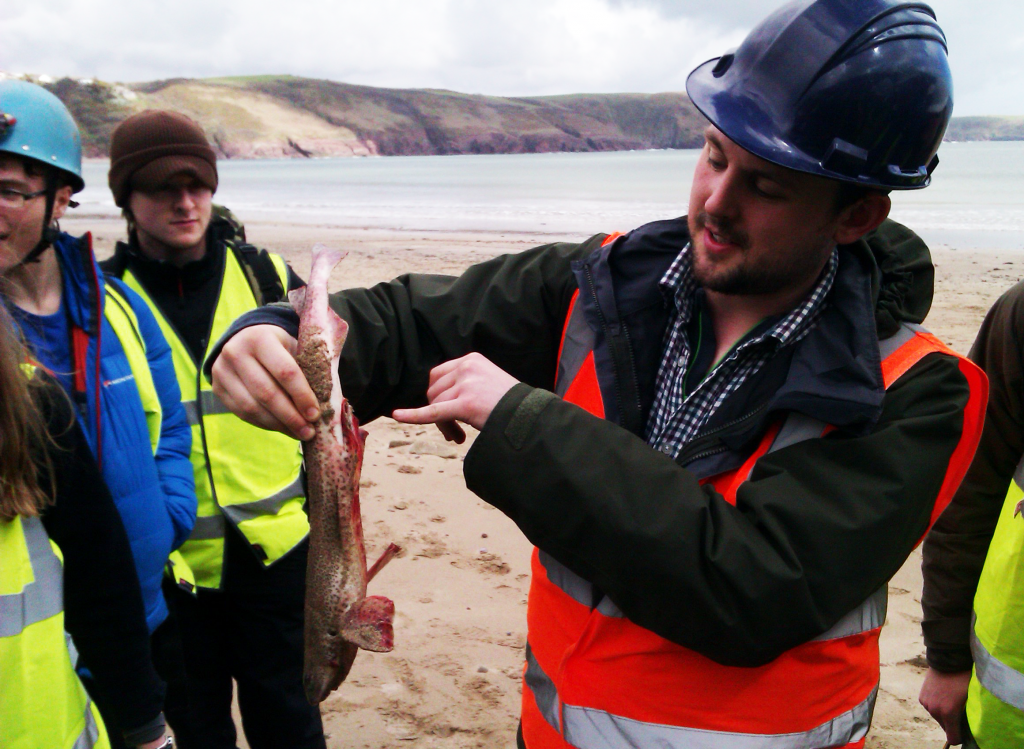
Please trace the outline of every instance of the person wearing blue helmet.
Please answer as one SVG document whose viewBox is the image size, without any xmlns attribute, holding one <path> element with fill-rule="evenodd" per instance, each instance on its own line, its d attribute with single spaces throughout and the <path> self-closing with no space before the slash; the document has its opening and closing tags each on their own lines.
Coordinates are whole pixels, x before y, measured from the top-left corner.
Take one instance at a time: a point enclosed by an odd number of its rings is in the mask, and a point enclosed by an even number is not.
<svg viewBox="0 0 1024 749">
<path fill-rule="evenodd" d="M 926 245 L 908 229 L 888 221 L 889 191 L 927 187 L 953 104 L 945 38 L 929 6 L 904 0 L 797 0 L 769 15 L 736 49 L 697 68 L 687 80 L 688 95 L 709 121 L 691 187 L 688 215 L 577 243 L 559 243 L 485 262 L 456 277 L 408 275 L 370 289 L 348 289 L 331 295 L 331 306 L 350 326 L 338 371 L 342 388 L 362 423 L 385 414 L 405 423 L 436 423 L 452 440 L 465 438 L 458 421 L 480 430 L 463 463 L 467 487 L 510 517 L 534 544 L 519 746 L 534 749 L 657 747 L 717 749 L 863 748 L 879 689 L 878 638 L 885 616 L 888 583 L 956 490 L 978 442 L 987 393 L 984 374 L 921 327 L 933 294 L 933 269 Z M 250 422 L 309 438 L 319 405 L 293 358 L 296 314 L 278 305 L 239 318 L 207 360 L 215 391 L 229 408 Z"/>
<path fill-rule="evenodd" d="M 73 119 L 59 99 L 41 87 L 17 79 L 0 81 L 0 294 L 36 360 L 56 377 L 77 409 L 80 424 L 114 500 L 129 540 L 141 589 L 155 666 L 163 678 L 183 679 L 180 671 L 180 643 L 167 619 L 168 611 L 161 586 L 169 556 L 188 536 L 195 521 L 196 499 L 189 457 L 191 438 L 167 343 L 146 304 L 119 281 L 104 278 L 94 258 L 90 234 L 77 238 L 60 231 L 57 223 L 72 203 L 72 195 L 82 189 L 80 136 Z M 109 695 L 92 678 L 86 661 L 79 672 L 109 726 L 113 747 L 151 742 L 164 736 L 164 720 L 143 727 L 121 725 Z M 187 583 L 187 570 L 176 576 Z"/>
</svg>

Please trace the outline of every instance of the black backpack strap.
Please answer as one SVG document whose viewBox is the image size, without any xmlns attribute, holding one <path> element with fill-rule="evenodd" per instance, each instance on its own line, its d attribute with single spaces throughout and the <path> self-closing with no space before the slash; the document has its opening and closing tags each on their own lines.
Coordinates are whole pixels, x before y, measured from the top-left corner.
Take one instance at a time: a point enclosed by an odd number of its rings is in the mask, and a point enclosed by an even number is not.
<svg viewBox="0 0 1024 749">
<path fill-rule="evenodd" d="M 257 302 L 260 306 L 280 301 L 285 298 L 286 293 L 276 268 L 268 253 L 248 243 L 229 242 L 227 246 L 231 247 L 245 272 Z"/>
</svg>

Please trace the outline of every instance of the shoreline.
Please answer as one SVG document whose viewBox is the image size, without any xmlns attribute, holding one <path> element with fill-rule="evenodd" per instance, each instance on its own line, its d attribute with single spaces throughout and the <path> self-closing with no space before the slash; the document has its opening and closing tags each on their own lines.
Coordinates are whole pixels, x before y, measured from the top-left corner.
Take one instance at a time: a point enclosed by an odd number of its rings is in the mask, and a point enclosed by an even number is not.
<svg viewBox="0 0 1024 749">
<path fill-rule="evenodd" d="M 526 636 L 525 606 L 529 580 L 531 546 L 509 519 L 467 491 L 460 463 L 473 439 L 451 449 L 434 429 L 401 425 L 384 417 L 370 424 L 364 463 L 362 508 L 368 558 L 374 558 L 389 541 L 399 542 L 405 550 L 371 585 L 371 594 L 391 597 L 396 603 L 396 648 L 391 654 L 360 653 L 347 682 L 321 705 L 329 749 L 345 747 L 432 749 L 436 747 L 506 747 L 512 744 L 519 712 L 520 680 Z M 310 246 L 319 241 L 350 251 L 332 276 L 332 289 L 369 285 L 409 272 L 456 274 L 472 263 L 552 241 L 552 234 L 532 232 L 413 231 L 286 224 L 258 219 L 246 221 L 248 241 L 281 253 L 301 277 L 308 275 Z M 943 733 L 916 701 L 925 671 L 920 627 L 921 559 L 917 549 L 891 581 L 888 616 L 881 638 L 882 682 L 866 749 L 929 749 L 942 743 Z M 932 251 L 936 272 L 935 295 L 925 326 L 960 353 L 968 351 L 984 315 L 996 298 L 1024 275 L 1024 253 L 1011 250 L 967 250 L 938 246 Z M 106 257 L 125 230 L 122 218 L 79 215 L 61 222 L 74 235 L 92 229 L 98 254 Z M 447 458 L 419 450 L 414 443 L 422 441 Z"/>
</svg>

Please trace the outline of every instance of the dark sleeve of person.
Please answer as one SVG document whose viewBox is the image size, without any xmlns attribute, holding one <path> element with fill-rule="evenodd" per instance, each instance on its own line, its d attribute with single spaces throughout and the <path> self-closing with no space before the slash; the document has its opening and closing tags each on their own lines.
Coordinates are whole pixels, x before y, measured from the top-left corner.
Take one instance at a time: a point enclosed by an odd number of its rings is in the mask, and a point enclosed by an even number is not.
<svg viewBox="0 0 1024 749">
<path fill-rule="evenodd" d="M 632 621 L 722 664 L 750 667 L 765 664 L 786 650 L 821 634 L 890 579 L 924 533 L 949 460 L 961 436 L 969 388 L 954 358 L 932 353 L 887 391 L 880 421 L 869 434 L 856 436 L 835 431 L 827 437 L 798 443 L 760 458 L 732 506 L 708 484 L 701 486 L 694 475 L 629 432 L 541 390 L 518 384 L 497 405 L 464 461 L 467 487 L 508 515 L 537 546 L 606 593 Z"/>
<path fill-rule="evenodd" d="M 362 422 L 390 413 L 394 408 L 423 406 L 431 368 L 476 350 L 519 380 L 542 387 L 552 388 L 564 318 L 577 284 L 569 263 L 599 246 L 602 234 L 583 244 L 554 244 L 496 258 L 471 267 L 459 277 L 413 274 L 365 289 L 350 289 L 330 295 L 332 308 L 350 325 L 340 364 L 342 388 Z M 290 306 L 281 304 L 264 306 L 239 318 L 216 345 L 205 365 L 206 376 L 225 341 L 244 327 L 259 324 L 275 324 L 296 336 L 299 319 Z"/>
<path fill-rule="evenodd" d="M 134 744 L 158 739 L 164 732 L 163 704 L 164 686 L 153 667 L 142 598 L 127 535 L 80 427 L 73 421 L 72 410 L 63 392 L 56 387 L 42 389 L 39 398 L 54 445 L 49 454 L 55 485 L 55 501 L 43 514 L 42 521 L 51 539 L 60 547 L 64 560 L 64 591 L 65 625 L 86 665 L 116 711 L 116 718 Z M 43 487 L 50 482 L 44 474 Z"/>
<path fill-rule="evenodd" d="M 1018 284 L 1000 298 L 987 314 L 969 356 L 988 374 L 990 392 L 983 431 L 977 452 L 960 488 L 927 537 L 923 547 L 924 586 L 922 600 L 924 617 L 922 626 L 929 665 L 941 672 L 969 671 L 973 663 L 969 643 L 973 600 L 988 549 L 1012 477 L 1024 454 L 1024 307 L 1024 284 Z"/>
<path fill-rule="evenodd" d="M 306 285 L 306 282 L 299 276 L 295 272 L 291 266 L 287 265 L 288 286 L 287 291 L 291 291 Z"/>
</svg>

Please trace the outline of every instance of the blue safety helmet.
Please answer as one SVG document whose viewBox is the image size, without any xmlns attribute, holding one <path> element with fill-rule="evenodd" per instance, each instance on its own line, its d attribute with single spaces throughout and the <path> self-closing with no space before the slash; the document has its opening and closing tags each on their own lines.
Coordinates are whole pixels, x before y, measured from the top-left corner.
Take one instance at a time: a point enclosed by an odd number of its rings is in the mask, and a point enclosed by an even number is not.
<svg viewBox="0 0 1024 749">
<path fill-rule="evenodd" d="M 57 97 L 42 87 L 24 81 L 10 79 L 0 81 L 0 152 L 6 152 L 46 164 L 63 172 L 75 193 L 85 188 L 81 172 L 82 147 L 79 130 L 69 111 Z"/>
<path fill-rule="evenodd" d="M 879 189 L 914 189 L 926 187 L 938 160 L 936 154 L 952 112 L 952 86 L 945 37 L 929 5 L 905 0 L 798 0 L 780 8 L 752 30 L 738 49 L 701 65 L 690 74 L 685 88 L 694 105 L 734 143 L 769 162 L 803 172 Z"/>
</svg>

